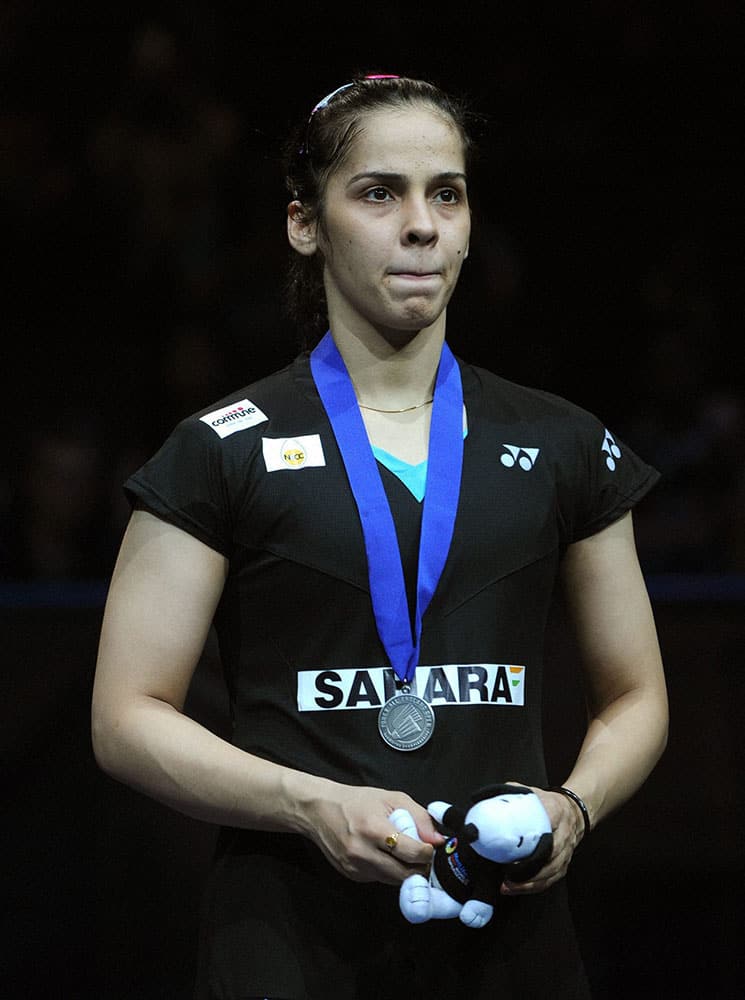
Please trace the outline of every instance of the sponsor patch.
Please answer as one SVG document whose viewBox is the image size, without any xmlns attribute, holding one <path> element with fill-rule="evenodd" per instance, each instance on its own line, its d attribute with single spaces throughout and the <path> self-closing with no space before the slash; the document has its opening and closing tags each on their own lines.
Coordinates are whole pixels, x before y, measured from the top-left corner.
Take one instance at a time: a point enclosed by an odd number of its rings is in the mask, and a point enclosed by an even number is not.
<svg viewBox="0 0 745 1000">
<path fill-rule="evenodd" d="M 297 470 L 308 467 L 321 467 L 326 465 L 321 439 L 318 434 L 287 438 L 262 438 L 262 446 L 264 459 L 267 471 L 271 472 L 285 470 Z"/>
<path fill-rule="evenodd" d="M 517 665 L 479 663 L 475 664 L 453 664 L 417 667 L 411 692 L 433 706 L 468 705 L 521 706 L 524 702 L 526 667 Z M 299 671 L 297 683 L 297 705 L 300 712 L 348 709 L 379 709 L 397 692 L 394 671 L 388 667 L 369 667 Z"/>
<path fill-rule="evenodd" d="M 243 399 L 222 409 L 214 411 L 199 418 L 214 430 L 220 438 L 225 438 L 237 432 L 267 421 L 268 417 L 256 406 L 247 399 Z"/>
</svg>

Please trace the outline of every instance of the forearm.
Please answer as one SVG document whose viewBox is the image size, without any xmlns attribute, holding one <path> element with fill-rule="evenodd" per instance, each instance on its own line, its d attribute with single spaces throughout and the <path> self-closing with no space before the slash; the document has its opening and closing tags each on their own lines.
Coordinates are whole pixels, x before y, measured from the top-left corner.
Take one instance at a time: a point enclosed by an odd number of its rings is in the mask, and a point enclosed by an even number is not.
<svg viewBox="0 0 745 1000">
<path fill-rule="evenodd" d="M 631 689 L 591 715 L 590 722 L 575 765 L 563 784 L 577 794 L 585 802 L 592 828 L 631 797 L 644 781 L 664 750 L 667 732 L 667 704 L 664 688 L 654 685 L 650 689 Z M 551 818 L 554 840 L 554 847 L 551 859 L 531 881 L 524 883 L 505 882 L 501 890 L 505 895 L 522 895 L 544 891 L 565 875 L 573 854 L 585 833 L 585 824 L 580 807 L 567 796 L 535 788 Z"/>
<path fill-rule="evenodd" d="M 166 702 L 143 695 L 118 712 L 115 719 L 94 712 L 94 748 L 99 765 L 117 779 L 187 815 L 211 823 L 246 828 L 302 834 L 315 843 L 334 867 L 347 877 L 360 881 L 381 881 L 397 885 L 408 875 L 431 862 L 431 845 L 442 841 L 425 809 L 401 791 L 346 785 L 279 765 L 247 753 L 221 739 Z M 415 817 L 420 840 L 402 838 L 395 855 L 383 847 L 392 827 L 388 818 L 397 809 L 405 809 Z"/>
<path fill-rule="evenodd" d="M 321 799 L 331 791 L 332 782 L 278 765 L 242 751 L 223 740 L 167 703 L 152 697 L 141 696 L 113 719 L 94 719 L 94 749 L 99 765 L 114 778 L 189 816 L 212 823 L 277 831 L 306 832 L 309 822 L 307 815 L 313 799 Z"/>
<path fill-rule="evenodd" d="M 593 826 L 605 818 L 636 792 L 654 767 L 666 745 L 668 713 L 665 679 L 653 615 L 635 549 L 631 517 L 629 513 L 600 532 L 570 546 L 563 564 L 563 579 L 568 606 L 575 625 L 588 702 L 589 725 L 575 765 L 563 784 L 584 799 Z"/>
<path fill-rule="evenodd" d="M 581 797 L 587 806 L 593 827 L 629 799 L 644 782 L 664 751 L 667 738 L 667 704 L 663 691 L 631 690 L 591 716 L 586 734 L 575 764 L 564 783 Z"/>
</svg>

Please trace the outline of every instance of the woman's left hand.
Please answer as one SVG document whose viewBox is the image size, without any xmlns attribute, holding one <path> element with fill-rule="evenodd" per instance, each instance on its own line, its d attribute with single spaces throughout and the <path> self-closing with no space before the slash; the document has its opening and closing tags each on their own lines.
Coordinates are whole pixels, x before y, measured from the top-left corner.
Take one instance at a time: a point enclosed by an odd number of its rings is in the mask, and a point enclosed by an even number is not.
<svg viewBox="0 0 745 1000">
<path fill-rule="evenodd" d="M 550 859 L 529 881 L 521 882 L 505 881 L 500 889 L 501 895 L 512 896 L 533 894 L 543 892 L 565 876 L 574 853 L 584 834 L 584 823 L 579 809 L 572 801 L 562 794 L 533 787 L 531 790 L 537 794 L 541 801 L 551 822 L 553 837 L 553 849 Z"/>
</svg>

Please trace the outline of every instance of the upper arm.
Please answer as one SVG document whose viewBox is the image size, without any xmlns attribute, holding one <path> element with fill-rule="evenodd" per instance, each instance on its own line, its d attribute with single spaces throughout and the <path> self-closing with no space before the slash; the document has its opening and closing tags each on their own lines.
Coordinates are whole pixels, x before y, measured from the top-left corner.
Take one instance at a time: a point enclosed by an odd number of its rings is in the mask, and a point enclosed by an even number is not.
<svg viewBox="0 0 745 1000">
<path fill-rule="evenodd" d="M 597 711 L 628 693 L 642 690 L 666 704 L 665 684 L 657 635 L 651 607 L 636 553 L 631 512 L 604 529 L 569 546 L 562 565 L 562 578 L 567 605 L 576 628 L 591 712 Z"/>
<path fill-rule="evenodd" d="M 136 510 L 126 530 L 108 594 L 101 633 L 93 697 L 94 720 L 114 722 L 128 704 L 142 696 L 157 698 L 181 710 L 195 668 L 202 651 L 225 580 L 228 564 L 226 558 L 182 530 L 144 511 Z"/>
</svg>

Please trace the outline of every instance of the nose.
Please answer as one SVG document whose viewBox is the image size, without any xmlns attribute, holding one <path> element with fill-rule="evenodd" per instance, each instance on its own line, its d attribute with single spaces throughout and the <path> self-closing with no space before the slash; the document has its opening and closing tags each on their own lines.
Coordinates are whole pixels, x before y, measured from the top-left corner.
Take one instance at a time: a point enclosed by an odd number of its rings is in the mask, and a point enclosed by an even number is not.
<svg viewBox="0 0 745 1000">
<path fill-rule="evenodd" d="M 429 244 L 436 242 L 438 234 L 433 208 L 425 197 L 413 197 L 407 200 L 406 213 L 402 230 L 402 241 L 408 245 Z"/>
</svg>

